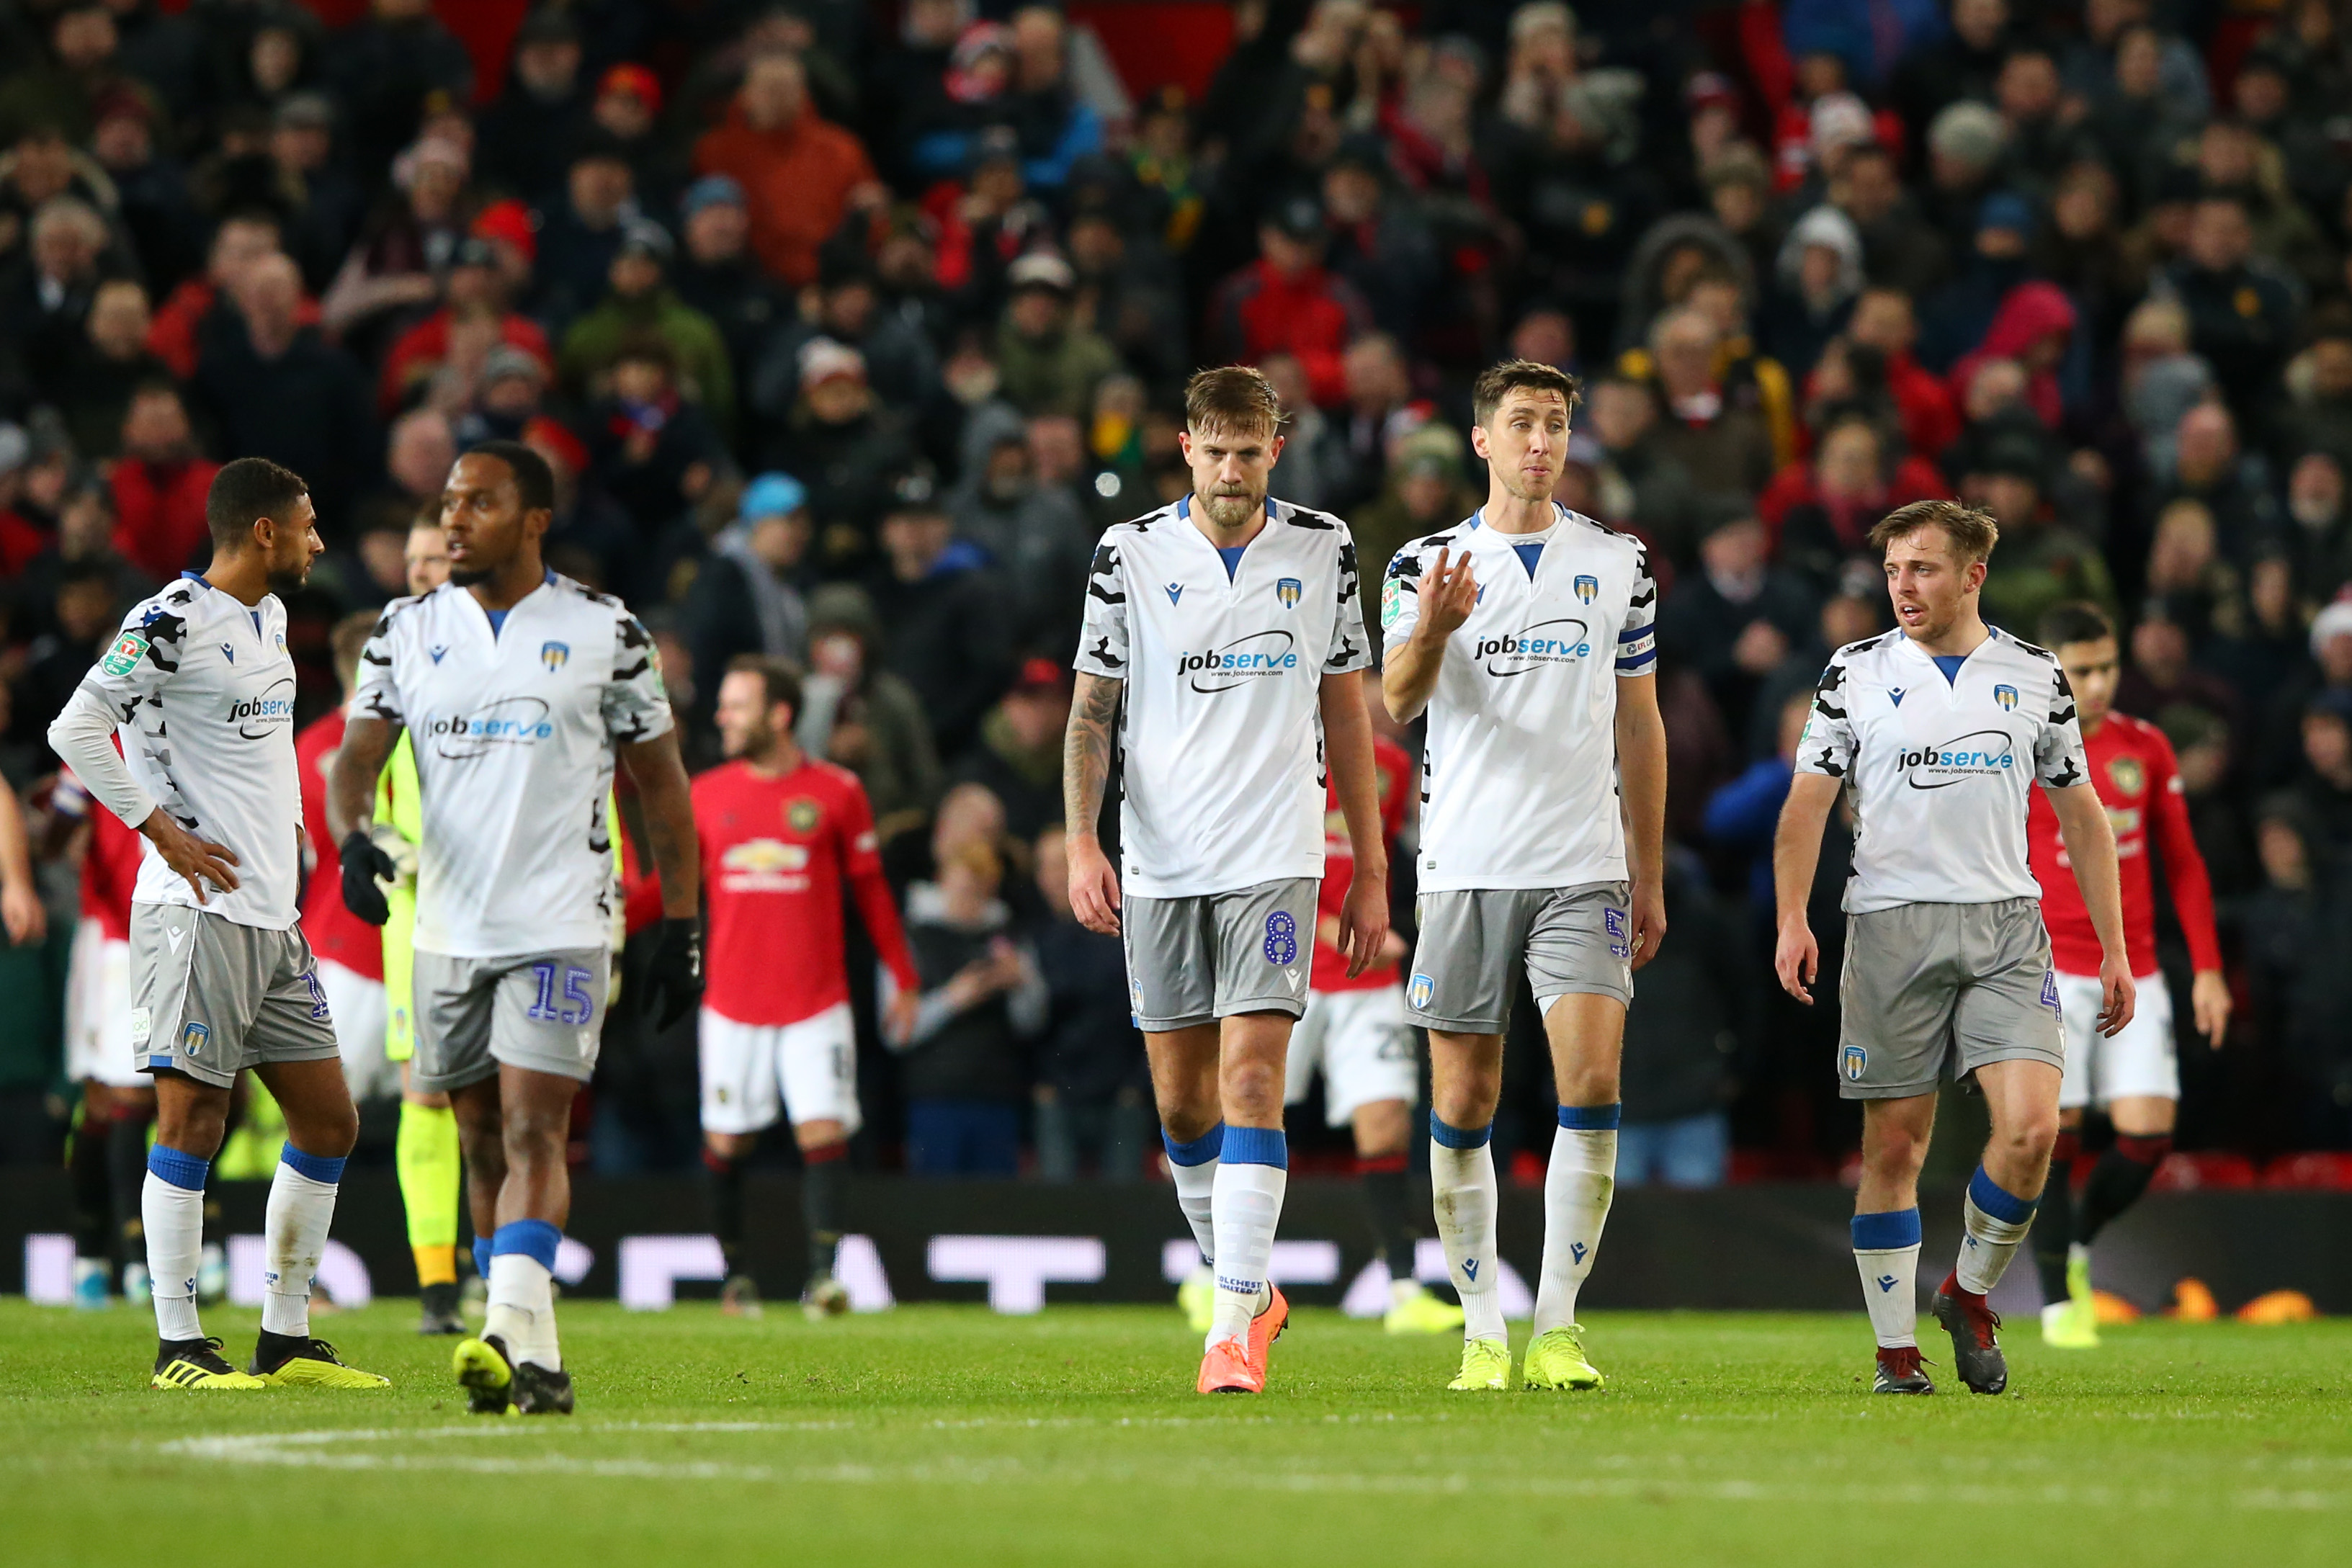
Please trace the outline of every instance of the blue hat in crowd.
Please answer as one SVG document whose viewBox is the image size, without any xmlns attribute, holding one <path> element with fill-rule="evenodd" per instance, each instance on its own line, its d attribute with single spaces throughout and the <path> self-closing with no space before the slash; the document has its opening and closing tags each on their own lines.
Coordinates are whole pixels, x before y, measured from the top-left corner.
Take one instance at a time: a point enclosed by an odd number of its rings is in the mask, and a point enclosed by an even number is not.
<svg viewBox="0 0 2352 1568">
<path fill-rule="evenodd" d="M 2027 198 L 2016 193 L 2004 191 L 1992 193 L 1985 197 L 1980 204 L 1976 225 L 1979 232 L 1989 230 L 2005 230 L 2031 235 L 2034 226 L 2032 207 Z"/>
<path fill-rule="evenodd" d="M 681 218 L 690 218 L 703 208 L 719 204 L 744 206 L 747 201 L 742 187 L 734 178 L 722 173 L 711 173 L 696 180 L 686 191 L 680 202 Z"/>
<path fill-rule="evenodd" d="M 803 483 L 788 474 L 771 472 L 755 477 L 743 491 L 739 508 L 740 518 L 749 521 L 773 516 L 785 516 L 803 509 L 806 503 L 806 488 Z"/>
</svg>

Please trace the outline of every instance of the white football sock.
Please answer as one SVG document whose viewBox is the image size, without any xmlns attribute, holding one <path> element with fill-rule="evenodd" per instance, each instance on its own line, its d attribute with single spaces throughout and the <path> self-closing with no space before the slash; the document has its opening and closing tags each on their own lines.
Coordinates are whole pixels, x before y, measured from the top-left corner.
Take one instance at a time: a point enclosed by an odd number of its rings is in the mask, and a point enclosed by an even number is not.
<svg viewBox="0 0 2352 1568">
<path fill-rule="evenodd" d="M 1964 1205 L 1964 1236 L 1955 1271 L 1959 1288 L 1979 1294 L 1988 1293 L 2000 1280 L 2030 1231 L 2039 1200 L 2020 1197 L 1994 1184 L 1980 1164 L 1972 1176 Z"/>
<path fill-rule="evenodd" d="M 194 1294 L 202 1246 L 204 1188 L 210 1163 L 158 1144 L 149 1150 L 148 1171 L 142 1190 L 142 1216 L 153 1308 L 161 1341 L 183 1342 L 203 1338 Z"/>
<path fill-rule="evenodd" d="M 1497 1283 L 1499 1271 L 1496 1236 L 1498 1187 L 1492 1158 L 1491 1126 L 1461 1130 L 1432 1115 L 1431 1176 L 1434 1220 L 1453 1282 L 1465 1312 L 1465 1340 L 1507 1338 Z"/>
<path fill-rule="evenodd" d="M 1213 1228 L 1212 1204 L 1214 1184 L 1225 1129 L 1222 1122 L 1191 1144 L 1177 1145 L 1163 1130 L 1163 1143 L 1181 1211 L 1191 1228 L 1203 1261 L 1213 1265 Z"/>
<path fill-rule="evenodd" d="M 530 1362 L 551 1371 L 562 1370 L 552 1302 L 551 1272 L 535 1259 L 522 1252 L 505 1252 L 492 1257 L 484 1336 L 499 1335 L 505 1343 L 510 1363 Z"/>
<path fill-rule="evenodd" d="M 283 1148 L 268 1198 L 265 1223 L 265 1270 L 262 1329 L 267 1333 L 308 1338 L 310 1287 L 328 1237 L 344 1160 L 309 1155 L 288 1142 Z"/>
<path fill-rule="evenodd" d="M 1579 1291 L 1591 1270 L 1613 1197 L 1619 1104 L 1593 1107 L 1562 1107 L 1545 1183 L 1546 1233 L 1532 1328 L 1536 1334 L 1575 1324 Z"/>
<path fill-rule="evenodd" d="M 1916 1347 L 1916 1268 L 1921 1249 L 1919 1215 L 1916 1207 L 1854 1216 L 1851 1225 L 1854 1256 L 1870 1319 L 1879 1348 Z"/>
<path fill-rule="evenodd" d="M 1246 1336 L 1251 1321 L 1265 1301 L 1270 1259 L 1286 1186 L 1286 1147 L 1280 1129 L 1227 1128 L 1223 1157 L 1218 1162 L 1213 1194 L 1213 1252 L 1216 1288 L 1213 1324 L 1203 1345 Z"/>
</svg>

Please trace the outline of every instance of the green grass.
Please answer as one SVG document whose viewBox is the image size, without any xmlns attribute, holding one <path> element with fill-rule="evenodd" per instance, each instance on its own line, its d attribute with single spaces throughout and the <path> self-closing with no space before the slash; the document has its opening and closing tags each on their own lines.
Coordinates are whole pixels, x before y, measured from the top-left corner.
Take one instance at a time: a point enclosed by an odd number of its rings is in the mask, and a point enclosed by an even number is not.
<svg viewBox="0 0 2352 1568">
<path fill-rule="evenodd" d="M 396 1379 L 388 1396 L 294 1390 L 210 1396 L 146 1391 L 152 1331 L 143 1312 L 87 1313 L 0 1300 L 0 1549 L 9 1564 L 272 1563 L 1822 1563 L 2341 1564 L 2352 1550 L 2352 1327 L 2145 1324 L 2112 1332 L 2103 1352 L 2061 1356 L 2017 1324 L 2009 1397 L 1870 1398 L 1862 1317 L 1595 1313 L 1588 1340 L 1612 1383 L 1597 1396 L 1447 1396 L 1451 1341 L 1396 1340 L 1327 1312 L 1303 1312 L 1276 1350 L 1273 1390 L 1256 1399 L 1193 1396 L 1198 1346 L 1171 1310 L 1060 1308 L 1026 1320 L 936 1307 L 812 1326 L 783 1312 L 750 1324 L 694 1304 L 655 1317 L 583 1302 L 562 1308 L 566 1354 L 582 1392 L 572 1420 L 469 1419 L 446 1376 L 447 1341 L 419 1341 L 406 1301 L 320 1320 L 350 1361 Z M 252 1312 L 214 1311 L 235 1359 L 250 1352 Z"/>
</svg>

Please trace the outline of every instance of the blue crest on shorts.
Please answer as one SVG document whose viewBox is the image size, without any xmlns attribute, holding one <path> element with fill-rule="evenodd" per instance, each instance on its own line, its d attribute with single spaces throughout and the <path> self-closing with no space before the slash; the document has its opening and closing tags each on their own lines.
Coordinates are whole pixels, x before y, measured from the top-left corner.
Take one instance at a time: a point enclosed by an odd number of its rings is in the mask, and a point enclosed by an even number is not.
<svg viewBox="0 0 2352 1568">
<path fill-rule="evenodd" d="M 1408 988 L 1408 998 L 1413 1009 L 1426 1010 L 1433 995 L 1433 978 L 1425 973 L 1415 973 L 1411 977 Z"/>
<path fill-rule="evenodd" d="M 1300 580 L 1286 577 L 1279 580 L 1275 587 L 1278 601 L 1286 610 L 1295 609 L 1302 598 L 1303 587 Z"/>
<path fill-rule="evenodd" d="M 200 1054 L 203 1047 L 209 1040 L 209 1026 L 202 1022 L 191 1021 L 184 1026 L 180 1048 L 183 1055 L 192 1057 Z"/>
<path fill-rule="evenodd" d="M 2053 970 L 2046 970 L 2041 998 L 2041 1004 L 2055 1012 L 2063 1012 Z"/>
<path fill-rule="evenodd" d="M 1849 1081 L 1857 1082 L 1862 1078 L 1867 1068 L 1868 1059 L 1866 1049 L 1859 1045 L 1850 1044 L 1843 1047 L 1841 1054 L 1843 1072 Z"/>
<path fill-rule="evenodd" d="M 2003 684 L 1994 686 L 1994 695 L 1996 702 L 2005 710 L 2013 710 L 2019 701 L 2019 694 L 2014 686 Z"/>
<path fill-rule="evenodd" d="M 543 664 L 551 671 L 561 668 L 568 662 L 570 650 L 567 643 L 558 641 L 550 641 L 542 643 L 541 654 Z"/>
<path fill-rule="evenodd" d="M 1578 574 L 1573 580 L 1573 589 L 1580 601 L 1590 605 L 1597 596 L 1599 586 L 1597 576 L 1589 574 Z"/>
<path fill-rule="evenodd" d="M 1296 921 L 1287 911 L 1276 910 L 1268 915 L 1265 922 L 1263 952 L 1267 962 L 1279 966 L 1287 966 L 1297 961 L 1298 951 Z"/>
</svg>

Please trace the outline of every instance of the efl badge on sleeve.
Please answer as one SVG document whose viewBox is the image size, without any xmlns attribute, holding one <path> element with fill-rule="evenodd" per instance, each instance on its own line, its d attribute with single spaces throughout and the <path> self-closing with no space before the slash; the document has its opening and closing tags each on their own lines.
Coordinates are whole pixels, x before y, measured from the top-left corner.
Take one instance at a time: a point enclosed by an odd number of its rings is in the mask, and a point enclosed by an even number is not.
<svg viewBox="0 0 2352 1568">
<path fill-rule="evenodd" d="M 2013 710 L 2017 705 L 2019 698 L 2018 691 L 2014 686 L 2003 684 L 1995 685 L 1994 690 L 1995 700 L 2005 711 Z"/>
<path fill-rule="evenodd" d="M 100 661 L 100 668 L 108 675 L 120 677 L 130 674 L 146 654 L 149 647 L 149 640 L 138 631 L 123 631 Z"/>
<path fill-rule="evenodd" d="M 1599 585 L 1597 577 L 1590 574 L 1580 574 L 1573 579 L 1573 589 L 1580 601 L 1588 605 L 1593 602 L 1598 594 Z"/>
<path fill-rule="evenodd" d="M 1849 1082 L 1859 1082 L 1866 1071 L 1868 1061 L 1866 1049 L 1857 1044 L 1849 1044 L 1843 1047 L 1841 1054 L 1843 1072 Z"/>
<path fill-rule="evenodd" d="M 567 643 L 558 641 L 550 641 L 542 643 L 541 654 L 543 664 L 551 671 L 561 669 L 568 663 L 570 650 Z"/>
<path fill-rule="evenodd" d="M 1293 578 L 1284 578 L 1277 580 L 1276 590 L 1278 600 L 1286 610 L 1295 609 L 1302 597 L 1303 588 L 1300 580 Z"/>
</svg>

